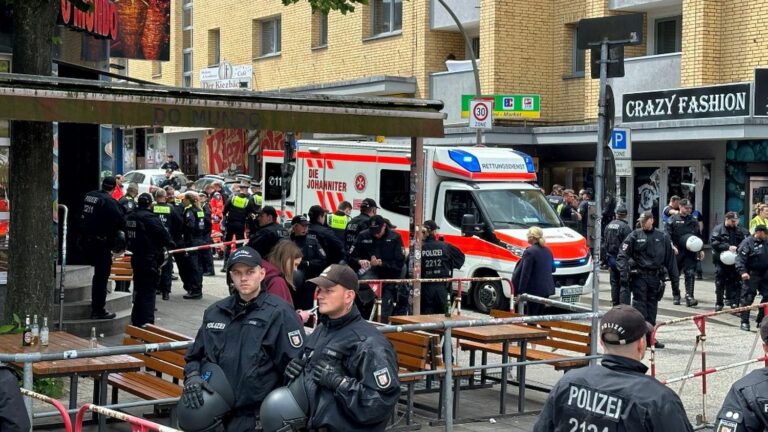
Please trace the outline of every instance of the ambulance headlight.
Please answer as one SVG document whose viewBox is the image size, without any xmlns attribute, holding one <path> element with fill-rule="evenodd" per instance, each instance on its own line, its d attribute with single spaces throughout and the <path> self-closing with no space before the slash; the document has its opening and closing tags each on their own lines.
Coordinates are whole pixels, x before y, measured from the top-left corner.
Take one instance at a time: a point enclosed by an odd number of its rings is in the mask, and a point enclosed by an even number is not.
<svg viewBox="0 0 768 432">
<path fill-rule="evenodd" d="M 505 246 L 507 250 L 508 250 L 514 255 L 521 258 L 525 249 L 511 244 L 505 243 Z"/>
</svg>

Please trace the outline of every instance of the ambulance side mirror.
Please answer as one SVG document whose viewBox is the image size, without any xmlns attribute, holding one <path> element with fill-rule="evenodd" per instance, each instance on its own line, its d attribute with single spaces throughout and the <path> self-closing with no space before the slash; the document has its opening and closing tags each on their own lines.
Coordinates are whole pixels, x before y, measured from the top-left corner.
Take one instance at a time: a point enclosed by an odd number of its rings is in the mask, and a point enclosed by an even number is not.
<svg viewBox="0 0 768 432">
<path fill-rule="evenodd" d="M 464 214 L 462 217 L 462 226 L 461 224 L 462 235 L 465 236 L 470 237 L 480 233 L 483 227 L 482 224 L 478 224 L 475 215 L 471 214 Z"/>
</svg>

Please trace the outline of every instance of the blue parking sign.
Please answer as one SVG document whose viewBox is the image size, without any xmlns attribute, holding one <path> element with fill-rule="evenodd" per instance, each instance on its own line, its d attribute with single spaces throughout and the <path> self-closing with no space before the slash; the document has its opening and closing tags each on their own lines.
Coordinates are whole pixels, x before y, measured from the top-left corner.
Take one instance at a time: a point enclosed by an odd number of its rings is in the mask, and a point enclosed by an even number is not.
<svg viewBox="0 0 768 432">
<path fill-rule="evenodd" d="M 618 150 L 627 150 L 627 131 L 619 129 L 613 129 L 611 136 L 611 148 Z"/>
</svg>

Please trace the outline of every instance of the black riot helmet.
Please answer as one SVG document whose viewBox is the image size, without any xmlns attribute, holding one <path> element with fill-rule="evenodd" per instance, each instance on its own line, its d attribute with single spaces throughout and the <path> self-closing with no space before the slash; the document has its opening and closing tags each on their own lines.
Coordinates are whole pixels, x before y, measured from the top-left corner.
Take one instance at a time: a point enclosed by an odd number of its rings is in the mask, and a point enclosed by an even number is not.
<svg viewBox="0 0 768 432">
<path fill-rule="evenodd" d="M 181 429 L 188 432 L 201 432 L 215 430 L 222 422 L 222 418 L 232 409 L 235 400 L 233 389 L 224 372 L 217 364 L 206 362 L 201 367 L 200 374 L 213 390 L 213 394 L 203 390 L 203 404 L 197 408 L 190 408 L 184 405 L 180 400 L 177 406 L 179 423 Z"/>
<path fill-rule="evenodd" d="M 288 432 L 305 430 L 308 421 L 309 403 L 303 379 L 301 377 L 291 382 L 288 386 L 278 388 L 269 393 L 262 403 L 260 409 L 260 419 L 262 426 L 264 432 Z"/>
</svg>

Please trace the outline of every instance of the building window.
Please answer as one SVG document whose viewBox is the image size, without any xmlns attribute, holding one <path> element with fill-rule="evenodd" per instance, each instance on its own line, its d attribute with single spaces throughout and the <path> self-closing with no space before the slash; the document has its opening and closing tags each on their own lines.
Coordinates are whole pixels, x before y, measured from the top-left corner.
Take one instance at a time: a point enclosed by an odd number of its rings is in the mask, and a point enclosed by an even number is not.
<svg viewBox="0 0 768 432">
<path fill-rule="evenodd" d="M 259 33 L 259 56 L 278 55 L 281 51 L 281 19 L 279 16 L 266 20 L 258 21 Z"/>
<path fill-rule="evenodd" d="M 183 80 L 183 87 L 192 87 L 192 49 L 184 49 L 182 57 L 183 59 L 183 67 L 182 72 Z"/>
<path fill-rule="evenodd" d="M 402 31 L 402 0 L 374 0 L 371 2 L 372 18 L 372 36 L 397 32 Z"/>
<path fill-rule="evenodd" d="M 473 37 L 471 40 L 472 48 L 477 59 L 481 58 L 480 57 L 480 38 L 479 36 L 477 37 Z M 469 53 L 467 53 L 467 57 L 469 60 Z"/>
<path fill-rule="evenodd" d="M 585 74 L 585 51 L 577 48 L 577 27 L 573 26 L 571 32 L 572 45 L 571 48 L 571 76 L 576 77 L 583 77 Z"/>
<path fill-rule="evenodd" d="M 193 37 L 192 17 L 193 15 L 193 5 L 192 0 L 183 0 L 182 7 L 182 61 L 183 65 L 182 70 L 182 79 L 181 85 L 184 87 L 192 87 L 192 59 Z"/>
<path fill-rule="evenodd" d="M 380 171 L 379 188 L 380 204 L 383 209 L 398 214 L 406 216 L 410 214 L 409 198 L 410 178 L 410 172 L 403 170 L 388 170 L 384 169 Z"/>
<path fill-rule="evenodd" d="M 209 66 L 214 66 L 220 64 L 220 30 L 218 29 L 208 30 L 208 62 Z"/>
<path fill-rule="evenodd" d="M 682 16 L 674 16 L 655 20 L 655 54 L 663 54 L 679 52 L 681 51 L 682 28 Z"/>
<path fill-rule="evenodd" d="M 326 47 L 328 42 L 328 15 L 319 11 L 312 12 L 312 48 Z"/>
<path fill-rule="evenodd" d="M 192 21 L 192 9 L 186 5 L 183 7 L 182 14 L 182 29 L 186 29 L 191 28 L 193 24 Z"/>
<path fill-rule="evenodd" d="M 162 62 L 158 61 L 152 61 L 152 77 L 160 77 L 162 74 Z"/>
</svg>

